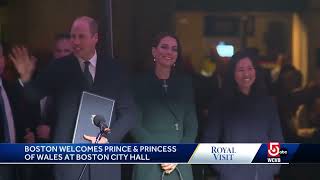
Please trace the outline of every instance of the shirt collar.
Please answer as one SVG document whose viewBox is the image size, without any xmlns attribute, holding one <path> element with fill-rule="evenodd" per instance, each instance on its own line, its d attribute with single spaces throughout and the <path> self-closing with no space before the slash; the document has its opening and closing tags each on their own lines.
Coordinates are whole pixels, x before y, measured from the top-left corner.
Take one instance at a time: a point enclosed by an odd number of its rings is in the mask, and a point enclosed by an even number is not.
<svg viewBox="0 0 320 180">
<path fill-rule="evenodd" d="M 96 67 L 97 59 L 97 55 L 96 50 L 92 58 L 89 59 L 90 64 L 94 67 Z M 79 57 L 77 57 L 78 60 L 80 64 L 83 64 L 83 62 L 87 61 Z"/>
</svg>

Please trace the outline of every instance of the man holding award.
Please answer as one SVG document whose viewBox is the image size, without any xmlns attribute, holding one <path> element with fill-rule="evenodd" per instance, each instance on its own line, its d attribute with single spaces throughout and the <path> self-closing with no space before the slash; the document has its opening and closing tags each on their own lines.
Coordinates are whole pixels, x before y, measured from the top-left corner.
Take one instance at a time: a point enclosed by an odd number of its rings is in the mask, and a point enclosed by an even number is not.
<svg viewBox="0 0 320 180">
<path fill-rule="evenodd" d="M 55 103 L 54 109 L 56 113 L 57 118 L 54 123 L 53 132 L 53 142 L 58 143 L 72 143 L 74 136 L 74 130 L 79 120 L 80 111 L 79 106 L 82 102 L 82 97 L 83 91 L 91 93 L 100 97 L 104 97 L 114 100 L 110 129 L 106 128 L 109 132 L 106 136 L 102 137 L 99 143 L 119 143 L 124 136 L 135 125 L 135 106 L 130 92 L 128 86 L 128 81 L 121 68 L 115 61 L 109 58 L 101 52 L 96 52 L 96 45 L 98 41 L 98 26 L 96 21 L 89 17 L 84 16 L 76 19 L 73 23 L 71 29 L 71 41 L 73 48 L 73 54 L 54 61 L 32 81 L 31 78 L 35 68 L 35 62 L 29 55 L 25 47 L 19 47 L 13 48 L 10 58 L 13 62 L 20 75 L 20 79 L 23 84 L 26 94 L 30 100 L 37 101 L 46 96 L 51 96 Z M 121 180 L 121 172 L 120 165 L 99 165 L 97 164 L 87 167 L 81 179 L 86 180 L 110 179 L 115 180 Z M 55 180 L 76 180 L 81 172 L 83 165 L 55 165 Z M 95 140 L 95 134 L 88 134 L 84 137 L 89 143 Z"/>
</svg>

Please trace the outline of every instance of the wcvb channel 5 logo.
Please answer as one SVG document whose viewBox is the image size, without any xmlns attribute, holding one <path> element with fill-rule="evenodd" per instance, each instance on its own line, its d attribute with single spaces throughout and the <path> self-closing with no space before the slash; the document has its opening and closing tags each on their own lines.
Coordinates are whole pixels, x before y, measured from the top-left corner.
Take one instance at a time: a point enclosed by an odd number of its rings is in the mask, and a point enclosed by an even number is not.
<svg viewBox="0 0 320 180">
<path fill-rule="evenodd" d="M 268 145 L 268 156 L 267 161 L 270 163 L 281 163 L 281 158 L 279 157 L 283 157 L 287 156 L 288 152 L 285 148 L 280 149 L 280 143 L 278 142 L 270 142 Z"/>
</svg>

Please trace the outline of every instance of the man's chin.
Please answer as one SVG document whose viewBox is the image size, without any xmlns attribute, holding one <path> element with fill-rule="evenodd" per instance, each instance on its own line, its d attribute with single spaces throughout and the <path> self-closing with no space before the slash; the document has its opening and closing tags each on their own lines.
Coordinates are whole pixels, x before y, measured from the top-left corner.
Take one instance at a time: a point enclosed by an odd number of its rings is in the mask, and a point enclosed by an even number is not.
<svg viewBox="0 0 320 180">
<path fill-rule="evenodd" d="M 77 57 L 80 58 L 84 57 L 80 54 L 82 53 L 77 53 L 76 52 L 72 53 Z"/>
</svg>

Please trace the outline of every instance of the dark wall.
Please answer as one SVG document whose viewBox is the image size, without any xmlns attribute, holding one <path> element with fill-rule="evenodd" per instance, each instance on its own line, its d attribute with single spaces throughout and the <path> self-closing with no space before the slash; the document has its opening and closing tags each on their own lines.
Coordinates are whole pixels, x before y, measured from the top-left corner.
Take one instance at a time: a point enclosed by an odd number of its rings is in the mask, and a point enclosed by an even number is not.
<svg viewBox="0 0 320 180">
<path fill-rule="evenodd" d="M 175 5 L 175 0 L 113 0 L 113 15 L 114 53 L 116 57 L 130 66 L 131 70 L 139 71 L 152 62 L 151 52 L 151 48 L 150 46 L 152 37 L 156 34 L 162 31 L 174 31 L 175 24 L 174 19 Z"/>
<path fill-rule="evenodd" d="M 177 0 L 177 10 L 197 10 L 220 11 L 233 11 L 237 10 L 242 11 L 300 11 L 304 10 L 307 6 L 307 0 L 224 0 L 220 1 L 208 0 Z"/>
</svg>

